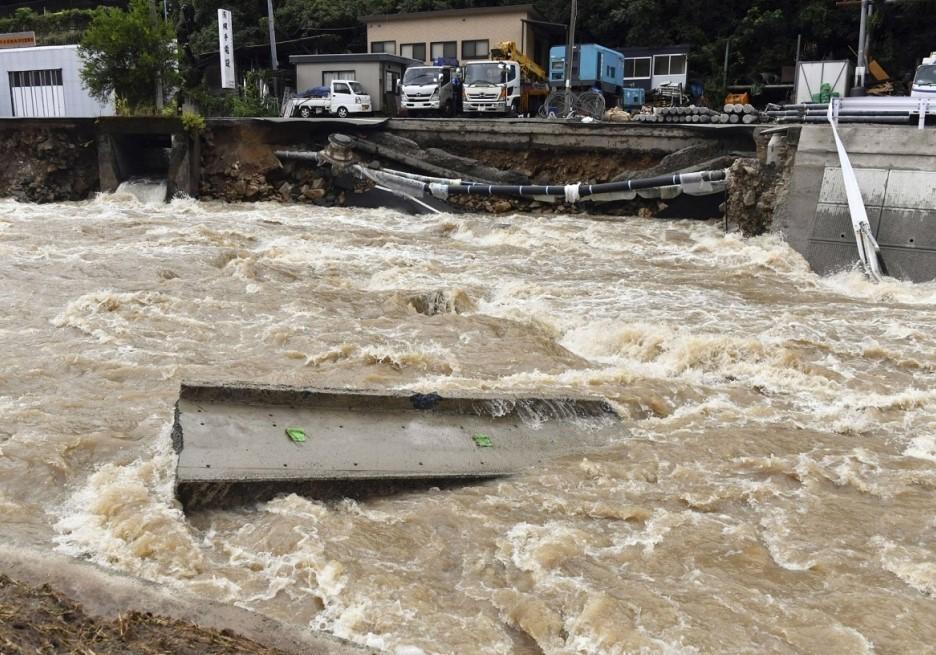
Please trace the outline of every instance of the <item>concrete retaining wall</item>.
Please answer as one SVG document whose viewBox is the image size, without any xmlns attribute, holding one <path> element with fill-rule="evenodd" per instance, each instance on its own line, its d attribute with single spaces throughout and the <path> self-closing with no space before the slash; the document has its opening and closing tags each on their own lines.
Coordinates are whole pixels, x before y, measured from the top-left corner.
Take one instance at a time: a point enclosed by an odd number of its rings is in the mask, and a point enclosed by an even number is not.
<svg viewBox="0 0 936 655">
<path fill-rule="evenodd" d="M 839 131 L 859 181 L 872 230 L 881 247 L 881 256 L 888 274 L 901 279 L 924 281 L 936 279 L 936 129 L 918 130 L 912 126 L 839 126 Z M 816 271 L 825 274 L 849 268 L 859 261 L 838 159 L 830 126 L 815 125 L 802 128 L 787 199 L 778 209 L 774 219 L 774 229 L 782 232 L 792 247 L 805 256 Z"/>
</svg>

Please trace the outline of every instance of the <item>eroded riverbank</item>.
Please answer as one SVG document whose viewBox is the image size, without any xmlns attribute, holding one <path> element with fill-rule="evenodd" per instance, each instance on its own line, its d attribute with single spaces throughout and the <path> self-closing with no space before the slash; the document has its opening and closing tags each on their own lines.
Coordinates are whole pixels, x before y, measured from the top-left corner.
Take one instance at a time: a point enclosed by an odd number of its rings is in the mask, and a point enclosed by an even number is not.
<svg viewBox="0 0 936 655">
<path fill-rule="evenodd" d="M 811 652 L 818 642 L 829 653 L 922 651 L 934 640 L 933 502 L 936 491 L 936 286 L 891 282 L 873 286 L 853 272 L 820 279 L 776 236 L 743 240 L 707 223 L 516 216 L 406 216 L 387 211 L 181 202 L 155 207 L 114 196 L 77 204 L 28 205 L 0 201 L 0 331 L 5 353 L 0 388 L 0 516 L 4 541 L 83 558 L 213 600 L 241 605 L 304 629 L 318 629 L 390 652 L 634 652 Z M 171 498 L 173 464 L 168 431 L 176 388 L 182 378 L 347 386 L 588 392 L 612 399 L 628 418 L 627 431 L 598 454 L 564 458 L 521 476 L 483 484 L 341 503 L 286 497 L 253 507 L 183 516 Z M 430 295 L 441 312 L 416 311 Z"/>
</svg>

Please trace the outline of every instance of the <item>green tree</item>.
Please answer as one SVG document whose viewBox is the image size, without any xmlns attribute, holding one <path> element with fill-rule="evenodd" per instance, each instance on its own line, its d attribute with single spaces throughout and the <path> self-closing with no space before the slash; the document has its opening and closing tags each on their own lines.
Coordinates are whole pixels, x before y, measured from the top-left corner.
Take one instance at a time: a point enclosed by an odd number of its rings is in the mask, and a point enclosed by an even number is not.
<svg viewBox="0 0 936 655">
<path fill-rule="evenodd" d="M 79 52 L 83 62 L 81 73 L 82 80 L 92 95 L 104 101 L 112 94 L 123 101 L 134 111 L 155 105 L 159 84 L 164 91 L 174 88 L 177 82 L 176 50 L 174 46 L 174 31 L 171 23 L 162 21 L 150 0 L 130 0 L 128 8 L 102 7 L 97 10 L 80 43 Z"/>
</svg>

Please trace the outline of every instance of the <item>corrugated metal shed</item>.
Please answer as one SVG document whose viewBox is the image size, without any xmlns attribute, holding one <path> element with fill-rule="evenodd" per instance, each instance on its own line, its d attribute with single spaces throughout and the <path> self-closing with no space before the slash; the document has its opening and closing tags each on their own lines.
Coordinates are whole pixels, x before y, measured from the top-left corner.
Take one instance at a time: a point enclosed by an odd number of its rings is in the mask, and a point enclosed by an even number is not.
<svg viewBox="0 0 936 655">
<path fill-rule="evenodd" d="M 63 45 L 0 50 L 0 117 L 26 116 L 37 117 L 92 117 L 114 114 L 113 102 L 101 103 L 91 97 L 82 84 L 80 77 L 81 61 L 78 55 L 78 45 Z"/>
</svg>

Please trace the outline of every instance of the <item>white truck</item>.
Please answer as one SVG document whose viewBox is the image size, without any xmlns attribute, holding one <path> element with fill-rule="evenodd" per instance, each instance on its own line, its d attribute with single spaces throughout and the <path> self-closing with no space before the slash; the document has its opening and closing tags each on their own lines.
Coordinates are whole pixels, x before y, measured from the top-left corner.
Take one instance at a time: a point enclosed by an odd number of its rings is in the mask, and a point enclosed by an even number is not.
<svg viewBox="0 0 936 655">
<path fill-rule="evenodd" d="M 314 93 L 308 97 L 298 97 L 294 99 L 291 115 L 306 118 L 323 115 L 335 115 L 341 118 L 345 118 L 352 114 L 370 113 L 372 109 L 371 99 L 359 82 L 352 80 L 334 80 L 326 87 L 320 87 L 310 90 Z"/>
<path fill-rule="evenodd" d="M 917 69 L 912 85 L 911 92 L 911 97 L 924 97 L 936 99 L 936 50 L 930 56 L 923 59 L 921 64 Z"/>
<path fill-rule="evenodd" d="M 512 61 L 497 61 L 491 60 L 466 63 L 463 68 L 463 111 L 467 114 L 481 113 L 494 114 L 516 114 L 519 110 L 521 98 L 521 75 L 519 63 Z"/>
<path fill-rule="evenodd" d="M 490 50 L 491 60 L 466 63 L 463 70 L 463 110 L 465 114 L 478 113 L 505 114 L 511 116 L 522 114 L 533 115 L 543 103 L 549 91 L 546 72 L 518 48 L 514 42 L 505 41 Z"/>
<path fill-rule="evenodd" d="M 413 114 L 420 112 L 437 113 L 450 116 L 454 115 L 456 110 L 456 99 L 453 92 L 453 86 L 454 70 L 447 66 L 419 66 L 407 68 L 400 83 L 400 104 L 408 113 Z"/>
</svg>

